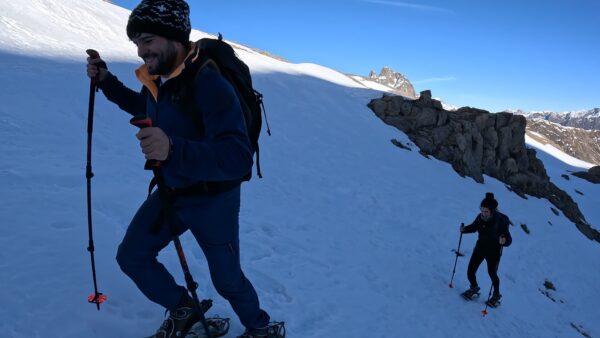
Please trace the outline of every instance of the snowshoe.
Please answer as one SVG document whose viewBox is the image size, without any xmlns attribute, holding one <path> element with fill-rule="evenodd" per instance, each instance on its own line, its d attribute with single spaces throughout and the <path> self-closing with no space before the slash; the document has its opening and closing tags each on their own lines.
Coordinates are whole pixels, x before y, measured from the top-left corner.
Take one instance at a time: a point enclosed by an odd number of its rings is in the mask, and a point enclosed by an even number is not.
<svg viewBox="0 0 600 338">
<path fill-rule="evenodd" d="M 230 325 L 229 323 L 230 319 L 228 318 L 213 317 L 209 318 L 205 318 L 209 329 L 210 338 L 222 337 L 228 333 Z M 204 327 L 201 322 L 196 322 L 184 337 L 187 338 L 208 338 L 205 331 Z"/>
<path fill-rule="evenodd" d="M 161 325 L 154 335 L 147 337 L 148 338 L 165 338 L 184 337 L 187 332 L 200 320 L 200 315 L 195 311 L 193 300 L 190 298 L 186 298 L 181 303 L 179 307 L 174 311 L 170 311 L 169 316 Z M 202 300 L 200 304 L 201 310 L 205 313 L 212 305 L 212 300 Z"/>
<path fill-rule="evenodd" d="M 272 322 L 265 327 L 257 329 L 246 330 L 243 334 L 236 338 L 285 338 L 286 333 L 285 330 L 284 322 Z"/>
<path fill-rule="evenodd" d="M 476 286 L 477 287 L 472 287 L 467 290 L 460 295 L 466 300 L 470 300 L 469 301 L 479 297 L 480 295 L 480 288 Z"/>
<path fill-rule="evenodd" d="M 486 304 L 490 307 L 494 308 L 498 307 L 501 303 L 500 300 L 502 296 L 498 294 L 497 295 L 493 295 L 490 299 L 486 301 Z"/>
</svg>

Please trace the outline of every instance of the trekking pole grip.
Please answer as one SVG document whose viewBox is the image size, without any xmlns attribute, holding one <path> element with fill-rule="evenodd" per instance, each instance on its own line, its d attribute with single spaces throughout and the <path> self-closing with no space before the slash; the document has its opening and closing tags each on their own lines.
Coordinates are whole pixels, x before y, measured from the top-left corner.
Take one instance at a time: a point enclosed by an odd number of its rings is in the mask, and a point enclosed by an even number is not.
<svg viewBox="0 0 600 338">
<path fill-rule="evenodd" d="M 130 124 L 131 124 L 141 129 L 147 128 L 148 127 L 152 127 L 153 123 L 152 124 L 152 119 L 144 115 L 137 115 L 130 119 Z M 160 161 L 156 160 L 147 160 L 144 169 L 149 170 L 158 169 L 160 166 Z"/>
<path fill-rule="evenodd" d="M 99 53 L 96 50 L 92 49 L 87 49 L 86 52 L 91 59 L 99 59 L 100 57 Z M 99 76 L 99 72 L 92 80 L 92 86 L 94 86 L 95 90 L 98 91 Z M 95 65 L 98 69 L 102 68 L 107 69 L 107 64 L 103 61 L 100 62 Z"/>
</svg>

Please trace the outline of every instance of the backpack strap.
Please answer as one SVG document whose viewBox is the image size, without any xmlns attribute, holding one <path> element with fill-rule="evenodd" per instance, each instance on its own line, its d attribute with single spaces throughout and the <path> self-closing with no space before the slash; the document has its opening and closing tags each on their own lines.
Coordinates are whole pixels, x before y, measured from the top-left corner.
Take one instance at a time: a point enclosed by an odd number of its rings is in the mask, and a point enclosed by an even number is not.
<svg viewBox="0 0 600 338">
<path fill-rule="evenodd" d="M 196 72 L 196 76 L 200 71 L 206 67 L 209 67 L 221 74 L 221 71 L 215 61 L 205 56 L 205 57 L 202 58 L 205 60 L 199 60 L 199 62 L 203 62 L 198 68 L 198 69 Z M 201 53 L 203 52 L 201 51 L 200 51 Z"/>
<path fill-rule="evenodd" d="M 178 80 L 178 88 L 173 94 L 173 103 L 178 105 L 178 110 L 191 119 L 200 131 L 204 132 L 205 128 L 201 113 L 194 99 L 194 87 L 198 74 L 207 67 L 211 68 L 225 78 L 231 85 L 238 99 L 244 115 L 243 124 L 244 122 L 250 141 L 250 145 L 256 156 L 257 177 L 262 178 L 260 163 L 260 153 L 258 141 L 252 135 L 259 134 L 262 121 L 260 112 L 262 111 L 267 128 L 267 134 L 271 134 L 261 94 L 252 88 L 251 79 L 240 74 L 235 70 L 241 67 L 246 67 L 247 73 L 247 66 L 238 60 L 240 64 L 234 61 L 236 57 L 232 48 L 222 41 L 222 37 L 219 38 L 217 46 L 214 39 L 201 39 L 196 43 L 194 55 L 186 60 L 185 66 L 187 70 L 183 72 Z M 243 177 L 242 181 L 251 180 L 252 170 L 247 175 Z M 211 56 L 217 59 L 222 58 L 226 62 L 220 65 Z M 251 91 L 240 92 L 239 86 L 251 89 Z M 258 117 L 252 112 L 258 111 Z"/>
<path fill-rule="evenodd" d="M 509 220 L 508 216 L 504 215 L 504 214 L 497 211 L 496 212 L 494 224 L 494 235 L 495 237 L 499 237 L 499 233 L 500 231 L 504 231 L 504 225 L 509 226 Z"/>
<path fill-rule="evenodd" d="M 188 60 L 186 63 L 186 68 L 190 69 L 186 73 L 182 74 L 182 78 L 178 80 L 180 82 L 177 90 L 173 93 L 172 100 L 175 105 L 178 105 L 178 109 L 185 115 L 190 118 L 201 132 L 204 132 L 204 124 L 199 113 L 199 109 L 195 103 L 194 92 L 195 83 L 198 75 L 203 69 L 207 67 L 212 69 L 221 74 L 221 72 L 216 62 L 209 58 L 200 50 L 198 50 L 198 55 L 195 61 Z"/>
</svg>

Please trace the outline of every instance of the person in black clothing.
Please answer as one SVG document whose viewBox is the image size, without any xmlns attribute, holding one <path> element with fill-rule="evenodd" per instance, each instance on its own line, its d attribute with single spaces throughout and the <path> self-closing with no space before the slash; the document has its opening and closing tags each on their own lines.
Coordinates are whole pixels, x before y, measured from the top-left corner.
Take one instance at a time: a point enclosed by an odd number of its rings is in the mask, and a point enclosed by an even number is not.
<svg viewBox="0 0 600 338">
<path fill-rule="evenodd" d="M 497 272 L 500 259 L 502 246 L 508 247 L 512 242 L 512 238 L 509 231 L 509 218 L 497 210 L 498 204 L 494 197 L 493 193 L 488 192 L 480 205 L 480 213 L 473 222 L 469 226 L 460 225 L 460 233 L 470 233 L 479 232 L 479 237 L 472 254 L 468 267 L 467 275 L 470 283 L 470 287 L 463 295 L 469 298 L 478 293 L 480 289 L 477 283 L 476 277 L 476 273 L 481 263 L 486 260 L 488 269 L 488 273 L 492 281 L 494 293 L 489 303 L 497 304 L 501 297 L 499 290 L 500 281 Z"/>
</svg>

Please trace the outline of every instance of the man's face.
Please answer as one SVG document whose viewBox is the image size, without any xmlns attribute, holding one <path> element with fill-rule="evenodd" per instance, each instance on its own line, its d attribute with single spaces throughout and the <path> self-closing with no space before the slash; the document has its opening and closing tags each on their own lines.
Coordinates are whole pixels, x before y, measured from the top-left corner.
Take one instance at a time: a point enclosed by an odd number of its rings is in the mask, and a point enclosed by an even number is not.
<svg viewBox="0 0 600 338">
<path fill-rule="evenodd" d="M 172 72 L 177 65 L 175 64 L 177 55 L 177 52 L 173 41 L 171 41 L 163 37 L 147 33 L 142 33 L 132 39 L 138 50 L 138 56 L 142 58 L 147 67 L 148 71 L 151 75 L 166 75 Z"/>
</svg>

